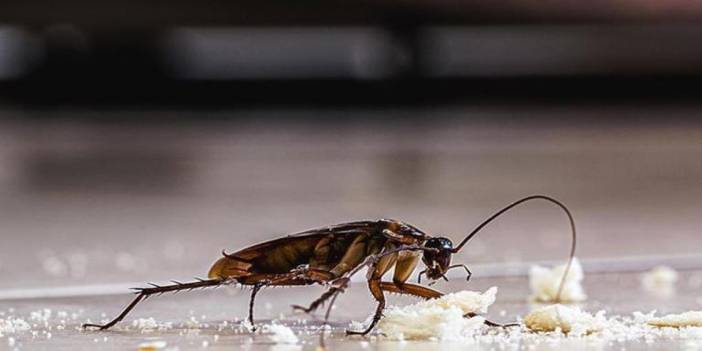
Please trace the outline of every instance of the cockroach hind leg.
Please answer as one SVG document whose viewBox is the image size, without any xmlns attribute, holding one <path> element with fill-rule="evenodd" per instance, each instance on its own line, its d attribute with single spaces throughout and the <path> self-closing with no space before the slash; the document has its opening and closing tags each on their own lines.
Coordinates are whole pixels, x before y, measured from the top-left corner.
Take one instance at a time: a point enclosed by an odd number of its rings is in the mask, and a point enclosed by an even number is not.
<svg viewBox="0 0 702 351">
<path fill-rule="evenodd" d="M 157 285 L 152 283 L 148 283 L 151 287 L 136 289 L 137 295 L 127 307 L 115 318 L 109 322 L 103 325 L 90 323 L 86 323 L 81 326 L 85 329 L 90 328 L 97 328 L 100 330 L 106 330 L 123 320 L 136 305 L 140 302 L 155 294 L 159 295 L 168 292 L 176 292 L 182 290 L 187 290 L 195 288 L 214 287 L 227 283 L 227 280 L 214 279 L 185 283 L 179 283 L 171 285 Z"/>
</svg>

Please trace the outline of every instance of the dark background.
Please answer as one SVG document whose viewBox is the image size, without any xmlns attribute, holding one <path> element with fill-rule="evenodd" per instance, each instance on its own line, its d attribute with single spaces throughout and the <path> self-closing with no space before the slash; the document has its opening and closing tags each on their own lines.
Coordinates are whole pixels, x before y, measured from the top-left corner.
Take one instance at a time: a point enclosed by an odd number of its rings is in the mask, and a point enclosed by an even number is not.
<svg viewBox="0 0 702 351">
<path fill-rule="evenodd" d="M 532 104 L 570 101 L 580 103 L 694 103 L 698 99 L 701 51 L 699 44 L 702 6 L 692 1 L 597 1 L 593 2 L 475 1 L 306 1 L 302 2 L 200 1 L 177 0 L 168 2 L 69 1 L 53 7 L 39 1 L 7 1 L 0 5 L 1 43 L 0 70 L 2 100 L 12 104 L 36 107 L 75 105 L 90 106 L 191 107 L 201 109 L 280 105 L 326 106 L 459 104 L 512 103 Z"/>
</svg>

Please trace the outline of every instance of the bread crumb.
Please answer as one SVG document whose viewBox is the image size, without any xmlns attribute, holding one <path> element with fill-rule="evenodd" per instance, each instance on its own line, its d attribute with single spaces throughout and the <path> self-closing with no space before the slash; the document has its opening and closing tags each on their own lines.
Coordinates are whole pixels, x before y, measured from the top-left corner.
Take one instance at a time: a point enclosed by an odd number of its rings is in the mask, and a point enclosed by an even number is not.
<svg viewBox="0 0 702 351">
<path fill-rule="evenodd" d="M 154 351 L 159 350 L 164 348 L 168 345 L 165 341 L 161 340 L 156 340 L 158 341 L 150 341 L 144 342 L 138 345 L 138 350 L 141 351 Z"/>
<path fill-rule="evenodd" d="M 140 318 L 136 319 L 132 322 L 132 326 L 138 329 L 143 332 L 150 331 L 154 329 L 158 328 L 158 324 L 155 320 L 155 319 L 151 317 L 149 318 Z"/>
<path fill-rule="evenodd" d="M 553 268 L 544 267 L 535 265 L 530 268 L 529 275 L 529 281 L 532 292 L 530 300 L 538 302 L 564 302 L 562 303 L 586 301 L 587 297 L 582 286 L 584 275 L 582 267 L 578 259 L 574 258 L 572 264 L 568 273 L 559 298 L 558 297 L 558 292 L 567 264 L 560 265 Z"/>
<path fill-rule="evenodd" d="M 648 292 L 659 297 L 667 298 L 675 294 L 675 285 L 678 279 L 678 272 L 671 268 L 666 266 L 657 266 L 650 271 L 642 275 L 641 282 L 644 289 Z"/>
<path fill-rule="evenodd" d="M 271 341 L 277 344 L 297 344 L 299 341 L 298 337 L 295 334 L 289 327 L 279 324 L 273 324 L 269 325 L 265 325 L 262 330 L 266 333 L 270 333 L 269 337 Z"/>
<path fill-rule="evenodd" d="M 655 317 L 648 319 L 647 324 L 657 327 L 671 327 L 675 328 L 698 327 L 702 327 L 702 311 L 689 311 L 684 313 L 676 314 L 671 314 L 660 317 Z"/>
<path fill-rule="evenodd" d="M 524 323 L 529 330 L 537 332 L 551 332 L 559 330 L 565 334 L 581 336 L 602 330 L 606 324 L 607 320 L 604 315 L 604 311 L 600 311 L 595 315 L 585 312 L 576 307 L 571 307 L 558 304 L 546 306 L 536 309 L 525 316 Z"/>
<path fill-rule="evenodd" d="M 10 317 L 6 319 L 0 319 L 0 337 L 4 334 L 12 334 L 29 330 L 32 327 L 23 319 Z"/>
<path fill-rule="evenodd" d="M 461 341 L 474 336 L 484 324 L 485 319 L 481 317 L 465 318 L 464 315 L 468 313 L 486 313 L 489 306 L 495 302 L 497 287 L 492 287 L 483 293 L 471 291 L 462 291 L 445 295 L 441 298 L 433 299 L 402 307 L 390 307 L 384 311 L 384 316 L 378 324 L 378 328 L 387 340 L 428 340 L 451 341 Z M 357 324 L 353 326 L 358 328 Z"/>
</svg>

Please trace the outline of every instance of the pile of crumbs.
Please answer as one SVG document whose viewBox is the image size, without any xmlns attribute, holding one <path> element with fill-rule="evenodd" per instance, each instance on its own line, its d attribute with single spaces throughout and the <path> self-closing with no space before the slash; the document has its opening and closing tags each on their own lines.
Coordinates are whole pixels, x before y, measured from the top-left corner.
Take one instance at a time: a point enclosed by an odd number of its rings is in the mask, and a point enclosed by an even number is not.
<svg viewBox="0 0 702 351">
<path fill-rule="evenodd" d="M 289 327 L 279 324 L 274 323 L 269 325 L 264 325 L 263 330 L 264 333 L 269 333 L 268 337 L 273 343 L 280 344 L 297 344 L 299 341 L 298 337 L 295 334 Z"/>
<path fill-rule="evenodd" d="M 462 317 L 467 312 L 484 313 L 495 300 L 496 289 L 492 288 L 484 293 L 465 291 L 403 307 L 389 307 L 378 325 L 378 340 L 420 340 L 470 343 L 491 343 L 506 346 L 514 346 L 573 340 L 600 342 L 639 340 L 651 342 L 657 339 L 678 339 L 695 341 L 702 338 L 702 311 L 692 311 L 680 314 L 655 317 L 655 311 L 647 314 L 636 312 L 629 316 L 607 316 L 603 310 L 593 314 L 576 307 L 557 304 L 538 307 L 527 315 L 519 326 L 504 328 L 489 327 L 484 324 L 485 318 L 480 316 L 469 318 Z M 364 324 L 354 322 L 351 328 L 360 329 Z"/>
<path fill-rule="evenodd" d="M 524 324 L 529 330 L 537 332 L 546 332 L 559 331 L 563 333 L 575 336 L 580 336 L 590 334 L 601 331 L 606 328 L 607 322 L 604 311 L 599 311 L 594 315 L 583 311 L 576 307 L 570 307 L 558 304 L 541 307 L 534 310 L 525 316 L 524 320 Z"/>
<path fill-rule="evenodd" d="M 389 307 L 384 311 L 384 315 L 377 327 L 385 337 L 392 340 L 424 340 L 455 341 L 463 340 L 467 336 L 480 331 L 484 321 L 483 317 L 463 318 L 467 313 L 486 313 L 489 306 L 495 302 L 497 287 L 493 287 L 482 293 L 471 291 L 463 291 L 445 295 L 440 298 L 423 301 L 415 304 L 402 307 Z M 360 330 L 362 326 L 355 324 L 351 327 Z"/>
<path fill-rule="evenodd" d="M 6 339 L 6 346 L 16 349 L 21 345 L 22 340 L 33 339 L 51 339 L 55 332 L 64 330 L 71 326 L 78 323 L 78 318 L 82 311 L 71 313 L 64 311 L 55 312 L 50 309 L 41 309 L 29 312 L 23 315 L 18 313 L 12 308 L 5 311 L 0 311 L 0 339 Z"/>
<path fill-rule="evenodd" d="M 31 326 L 23 319 L 11 317 L 6 318 L 8 319 L 0 319 L 0 338 L 6 334 L 13 334 L 31 329 Z"/>
<path fill-rule="evenodd" d="M 566 271 L 567 264 L 560 265 L 553 268 L 549 268 L 536 265 L 531 267 L 529 273 L 529 281 L 532 292 L 529 300 L 539 302 L 581 302 L 587 299 L 582 283 L 584 276 L 583 268 L 577 258 L 573 258 L 572 262 L 559 297 L 558 292 L 560 286 L 564 275 Z"/>
<path fill-rule="evenodd" d="M 647 320 L 647 324 L 658 327 L 686 328 L 689 327 L 698 327 L 702 328 L 702 311 L 690 311 L 679 314 L 672 314 L 660 317 L 655 317 L 651 316 L 651 318 Z"/>
</svg>

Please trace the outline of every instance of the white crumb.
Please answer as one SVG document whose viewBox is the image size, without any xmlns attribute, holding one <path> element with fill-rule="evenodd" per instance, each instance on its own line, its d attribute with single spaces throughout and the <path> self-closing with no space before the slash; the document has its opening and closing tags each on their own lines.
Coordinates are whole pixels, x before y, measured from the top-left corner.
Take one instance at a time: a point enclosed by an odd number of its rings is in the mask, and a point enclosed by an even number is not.
<svg viewBox="0 0 702 351">
<path fill-rule="evenodd" d="M 441 298 L 433 299 L 402 307 L 390 307 L 384 311 L 384 316 L 378 324 L 378 329 L 388 340 L 425 340 L 460 341 L 472 337 L 481 330 L 485 320 L 483 317 L 464 318 L 466 313 L 486 313 L 489 306 L 495 302 L 497 287 L 492 287 L 483 293 L 471 291 L 463 291 L 445 295 Z M 354 325 L 357 329 L 360 325 Z"/>
<path fill-rule="evenodd" d="M 158 341 L 152 341 L 144 342 L 138 345 L 138 351 L 154 351 L 162 349 L 164 349 L 167 345 L 166 341 L 160 340 L 156 340 Z"/>
<path fill-rule="evenodd" d="M 559 300 L 558 297 L 558 291 L 567 266 L 567 264 L 560 265 L 553 268 L 549 268 L 535 265 L 530 268 L 529 275 L 529 281 L 532 293 L 529 300 L 540 302 L 579 302 L 587 299 L 582 284 L 584 277 L 583 269 L 578 259 L 574 258 L 561 292 Z"/>
<path fill-rule="evenodd" d="M 31 329 L 31 325 L 24 320 L 25 319 L 17 318 L 10 317 L 6 319 L 0 319 L 0 336 L 7 334 L 12 334 L 24 331 Z"/>
<path fill-rule="evenodd" d="M 666 266 L 658 266 L 642 275 L 641 280 L 642 285 L 645 290 L 654 295 L 665 298 L 674 295 L 675 291 L 675 285 L 678 279 L 678 272 L 671 268 Z"/>
<path fill-rule="evenodd" d="M 202 328 L 203 326 L 197 319 L 197 317 L 191 315 L 189 319 L 183 323 L 187 329 L 193 330 L 197 330 Z"/>
<path fill-rule="evenodd" d="M 702 311 L 689 311 L 679 314 L 671 314 L 660 317 L 655 317 L 648 319 L 647 324 L 657 327 L 671 327 L 675 328 L 698 327 L 702 327 Z"/>
<path fill-rule="evenodd" d="M 142 332 L 146 331 L 150 331 L 154 329 L 158 328 L 158 324 L 155 320 L 155 319 L 151 317 L 149 318 L 142 318 L 136 319 L 132 322 L 132 326 L 136 328 L 141 330 Z"/>
<path fill-rule="evenodd" d="M 53 313 L 51 309 L 44 308 L 44 309 L 33 311 L 30 314 L 30 320 L 38 322 L 43 322 L 44 324 L 48 323 L 49 319 L 51 318 L 52 314 Z"/>
<path fill-rule="evenodd" d="M 607 320 L 604 315 L 604 311 L 600 311 L 595 315 L 585 312 L 576 307 L 572 307 L 556 304 L 538 308 L 526 315 L 524 319 L 524 324 L 529 330 L 537 332 L 550 332 L 559 330 L 566 334 L 580 336 L 589 334 L 603 330 L 607 323 Z"/>
<path fill-rule="evenodd" d="M 269 325 L 265 325 L 263 328 L 264 333 L 270 333 L 268 336 L 270 340 L 274 343 L 279 344 L 297 344 L 299 341 L 298 337 L 295 334 L 289 327 L 283 325 L 277 324 L 273 324 Z"/>
</svg>

